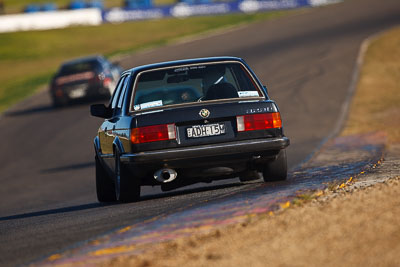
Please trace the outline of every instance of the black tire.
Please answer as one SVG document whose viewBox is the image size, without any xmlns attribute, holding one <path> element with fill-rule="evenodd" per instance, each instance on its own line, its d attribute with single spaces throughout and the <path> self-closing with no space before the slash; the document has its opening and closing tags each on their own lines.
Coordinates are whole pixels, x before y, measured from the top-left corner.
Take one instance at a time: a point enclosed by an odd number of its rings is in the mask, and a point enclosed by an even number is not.
<svg viewBox="0 0 400 267">
<path fill-rule="evenodd" d="M 62 105 L 58 100 L 54 99 L 53 100 L 53 107 L 56 108 L 60 108 Z"/>
<path fill-rule="evenodd" d="M 263 180 L 266 182 L 277 181 L 281 181 L 286 180 L 287 176 L 287 163 L 286 152 L 283 148 L 279 153 L 275 160 L 268 162 L 263 171 Z"/>
<path fill-rule="evenodd" d="M 53 97 L 53 107 L 56 108 L 61 108 L 67 105 L 68 103 L 69 102 L 65 99 L 61 99 Z"/>
<path fill-rule="evenodd" d="M 239 178 L 240 182 L 246 182 L 256 180 L 260 178 L 257 172 L 258 171 L 251 170 L 247 170 L 239 175 Z"/>
<path fill-rule="evenodd" d="M 108 175 L 97 156 L 96 154 L 95 158 L 96 168 L 96 186 L 97 198 L 99 202 L 112 202 L 116 201 L 115 188 L 114 184 L 112 180 Z"/>
<path fill-rule="evenodd" d="M 116 151 L 115 156 L 115 195 L 117 200 L 121 202 L 134 202 L 140 200 L 140 181 L 131 175 L 131 174 L 127 169 L 120 161 L 120 157 L 118 151 Z"/>
</svg>

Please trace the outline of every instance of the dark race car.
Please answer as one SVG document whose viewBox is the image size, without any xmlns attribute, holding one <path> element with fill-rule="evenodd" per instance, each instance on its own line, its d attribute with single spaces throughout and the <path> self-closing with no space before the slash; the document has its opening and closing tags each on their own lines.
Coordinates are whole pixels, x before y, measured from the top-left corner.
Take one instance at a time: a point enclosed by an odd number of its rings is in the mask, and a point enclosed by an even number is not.
<svg viewBox="0 0 400 267">
<path fill-rule="evenodd" d="M 50 89 L 50 93 L 54 106 L 61 106 L 66 105 L 70 102 L 77 99 L 87 99 L 89 100 L 103 97 L 104 98 L 109 98 L 112 94 L 119 77 L 120 77 L 122 71 L 120 67 L 111 63 L 102 56 L 93 56 L 89 57 L 79 58 L 63 63 L 62 65 L 51 81 Z"/>
<path fill-rule="evenodd" d="M 286 180 L 287 168 L 285 148 L 289 145 L 289 139 L 284 136 L 279 110 L 275 102 L 269 98 L 267 91 L 244 61 L 234 57 L 217 57 L 167 62 L 137 67 L 123 72 L 108 106 L 101 104 L 91 105 L 91 114 L 105 119 L 98 131 L 98 135 L 94 138 L 97 195 L 100 202 L 119 201 L 135 201 L 139 199 L 141 185 L 161 185 L 161 189 L 165 191 L 196 183 L 238 177 L 244 182 L 262 171 L 264 181 Z"/>
</svg>

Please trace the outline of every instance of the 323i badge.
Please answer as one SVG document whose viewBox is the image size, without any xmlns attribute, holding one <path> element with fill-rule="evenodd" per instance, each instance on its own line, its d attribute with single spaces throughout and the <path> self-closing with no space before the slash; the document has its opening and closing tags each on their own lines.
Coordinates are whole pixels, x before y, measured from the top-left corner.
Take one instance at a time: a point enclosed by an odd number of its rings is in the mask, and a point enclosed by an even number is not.
<svg viewBox="0 0 400 267">
<path fill-rule="evenodd" d="M 165 191 L 200 182 L 206 182 L 237 177 L 243 182 L 258 176 L 255 174 L 260 171 L 265 182 L 285 180 L 287 176 L 286 149 L 290 140 L 284 135 L 281 117 L 277 104 L 268 96 L 268 92 L 243 59 L 232 57 L 215 57 L 167 62 L 137 67 L 123 72 L 108 105 L 101 104 L 91 105 L 91 115 L 106 119 L 101 125 L 94 140 L 96 171 L 96 181 L 97 197 L 100 202 L 122 201 L 126 202 L 140 200 L 140 187 L 146 185 L 159 186 Z"/>
</svg>

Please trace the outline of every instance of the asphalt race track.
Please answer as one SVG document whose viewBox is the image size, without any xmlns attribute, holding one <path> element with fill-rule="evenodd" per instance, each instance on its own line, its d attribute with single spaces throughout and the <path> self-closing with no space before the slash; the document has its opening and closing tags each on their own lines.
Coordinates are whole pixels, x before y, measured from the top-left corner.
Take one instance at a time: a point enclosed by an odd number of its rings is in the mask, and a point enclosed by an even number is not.
<svg viewBox="0 0 400 267">
<path fill-rule="evenodd" d="M 77 105 L 55 111 L 50 105 L 50 98 L 45 91 L 17 105 L 0 118 L 0 137 L 2 141 L 0 159 L 0 266 L 11 266 L 28 263 L 39 258 L 72 246 L 89 238 L 128 224 L 132 224 L 186 207 L 200 205 L 205 200 L 211 200 L 241 190 L 241 186 L 236 179 L 225 185 L 211 184 L 165 193 L 149 188 L 144 188 L 142 201 L 130 204 L 101 205 L 96 201 L 94 182 L 93 139 L 101 120 L 89 116 L 89 105 Z M 262 22 L 205 38 L 189 41 L 134 55 L 121 61 L 123 67 L 131 67 L 147 63 L 184 58 L 225 55 L 238 56 L 245 59 L 269 88 L 270 95 L 278 102 L 284 120 L 286 135 L 292 140 L 288 153 L 290 167 L 294 167 L 306 159 L 336 127 L 343 103 L 348 96 L 348 91 L 361 42 L 370 35 L 400 23 L 400 2 L 396 0 L 348 0 L 343 3 L 314 9 L 309 9 L 269 22 Z"/>
</svg>

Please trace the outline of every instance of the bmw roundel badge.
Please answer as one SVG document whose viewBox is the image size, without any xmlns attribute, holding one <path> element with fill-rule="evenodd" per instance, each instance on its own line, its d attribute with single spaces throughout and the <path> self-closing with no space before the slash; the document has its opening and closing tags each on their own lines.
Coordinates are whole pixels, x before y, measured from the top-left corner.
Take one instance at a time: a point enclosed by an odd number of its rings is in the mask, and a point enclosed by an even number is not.
<svg viewBox="0 0 400 267">
<path fill-rule="evenodd" d="M 203 118 L 208 118 L 210 114 L 210 111 L 207 109 L 202 109 L 201 111 L 200 109 L 199 115 Z"/>
</svg>

